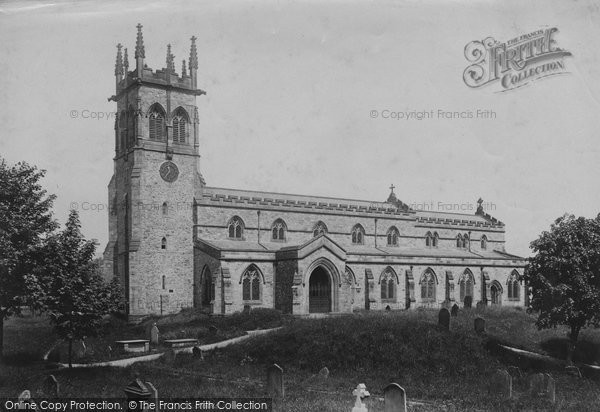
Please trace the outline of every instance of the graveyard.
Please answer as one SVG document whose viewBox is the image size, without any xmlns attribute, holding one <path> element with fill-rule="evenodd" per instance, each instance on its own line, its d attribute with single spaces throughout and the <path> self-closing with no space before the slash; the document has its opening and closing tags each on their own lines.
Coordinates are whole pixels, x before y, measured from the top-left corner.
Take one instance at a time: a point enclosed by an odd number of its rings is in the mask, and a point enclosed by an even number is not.
<svg viewBox="0 0 600 412">
<path fill-rule="evenodd" d="M 41 359 L 56 343 L 51 329 L 42 317 L 28 316 L 10 319 L 5 331 L 6 359 L 0 374 L 0 396 L 16 398 L 23 390 L 29 390 L 33 399 L 46 395 L 44 388 L 50 374 L 56 379 L 60 397 L 124 397 L 125 387 L 137 378 L 154 386 L 161 397 L 274 397 L 274 411 L 350 411 L 364 392 L 371 394 L 362 401 L 369 411 L 384 411 L 384 397 L 405 393 L 408 410 L 600 410 L 600 389 L 597 376 L 585 369 L 582 364 L 600 364 L 600 333 L 593 329 L 584 330 L 574 360 L 581 367 L 576 373 L 566 370 L 561 362 L 530 361 L 521 356 L 507 356 L 494 350 L 499 344 L 541 354 L 564 357 L 566 329 L 536 330 L 534 316 L 520 309 L 486 308 L 460 309 L 454 314 L 432 309 L 375 313 L 369 312 L 314 318 L 287 316 L 268 310 L 218 317 L 189 312 L 169 317 L 148 319 L 137 326 L 113 319 L 107 322 L 97 337 L 87 339 L 85 355 L 78 346 L 74 364 L 115 360 L 147 354 L 122 352 L 114 343 L 119 340 L 149 340 L 150 352 L 164 354 L 155 360 L 135 363 L 127 367 L 57 368 L 58 363 L 65 361 L 63 346 L 45 361 Z M 206 351 L 170 347 L 165 341 L 185 339 L 198 346 L 244 336 L 246 331 L 267 329 L 272 331 L 222 348 Z M 103 347 L 113 346 L 110 352 Z"/>
</svg>

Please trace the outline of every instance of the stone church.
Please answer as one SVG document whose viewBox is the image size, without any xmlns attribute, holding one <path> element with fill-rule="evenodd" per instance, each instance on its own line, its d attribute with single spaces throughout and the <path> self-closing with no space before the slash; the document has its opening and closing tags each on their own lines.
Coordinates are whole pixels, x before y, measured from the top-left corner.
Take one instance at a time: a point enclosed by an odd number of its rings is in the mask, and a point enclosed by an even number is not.
<svg viewBox="0 0 600 412">
<path fill-rule="evenodd" d="M 167 46 L 166 67 L 155 71 L 146 66 L 142 27 L 138 24 L 133 66 L 129 66 L 127 49 L 118 44 L 115 69 L 116 93 L 109 99 L 116 102 L 114 173 L 108 187 L 109 213 L 109 241 L 104 253 L 104 266 L 107 276 L 119 278 L 123 286 L 130 318 L 176 312 L 188 307 L 203 308 L 217 314 L 230 314 L 248 307 L 275 308 L 287 313 L 301 314 L 363 310 L 408 309 L 458 304 L 470 300 L 475 304 L 514 306 L 525 305 L 526 294 L 520 279 L 526 263 L 525 259 L 505 252 L 505 224 L 484 212 L 481 201 L 474 215 L 414 210 L 397 198 L 392 187 L 386 201 L 370 201 L 209 187 L 200 172 L 199 125 L 196 98 L 206 93 L 198 87 L 198 61 L 195 37 L 191 38 L 190 56 L 177 73 L 171 47 Z"/>
</svg>

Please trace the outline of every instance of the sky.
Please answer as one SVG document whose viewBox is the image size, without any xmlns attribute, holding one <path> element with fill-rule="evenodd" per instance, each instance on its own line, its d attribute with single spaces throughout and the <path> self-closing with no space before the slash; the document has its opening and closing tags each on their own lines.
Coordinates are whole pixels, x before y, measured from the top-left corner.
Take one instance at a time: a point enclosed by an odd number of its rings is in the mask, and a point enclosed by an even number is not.
<svg viewBox="0 0 600 412">
<path fill-rule="evenodd" d="M 55 218 L 64 223 L 71 207 L 79 210 L 85 236 L 98 240 L 101 253 L 108 238 L 107 186 L 113 171 L 115 103 L 107 100 L 115 91 L 114 67 L 117 42 L 128 48 L 130 65 L 134 66 L 135 24 L 142 23 L 147 65 L 155 70 L 165 66 L 166 46 L 171 43 L 178 73 L 182 59 L 188 59 L 191 35 L 198 37 L 198 84 L 208 95 L 199 97 L 201 171 L 209 186 L 385 201 L 392 183 L 398 198 L 417 209 L 473 213 L 479 196 L 485 201 L 486 211 L 506 224 L 506 251 L 523 256 L 530 256 L 529 244 L 564 212 L 593 218 L 599 213 L 600 131 L 600 6 L 594 1 L 350 1 L 235 1 L 205 2 L 151 1 L 105 2 L 55 0 L 0 2 L 0 90 L 4 91 L 0 104 L 0 155 L 10 163 L 24 160 L 47 171 L 43 187 L 56 195 Z M 540 79 L 519 88 L 502 92 L 498 83 L 476 88 L 467 87 L 462 74 L 469 64 L 463 52 L 467 43 L 491 37 L 500 42 L 555 26 L 555 44 L 573 55 L 564 58 L 565 73 Z M 420 120 L 391 118 L 393 112 L 434 112 L 434 116 Z M 493 113 L 492 118 L 448 118 L 440 112 L 478 113 Z"/>
</svg>

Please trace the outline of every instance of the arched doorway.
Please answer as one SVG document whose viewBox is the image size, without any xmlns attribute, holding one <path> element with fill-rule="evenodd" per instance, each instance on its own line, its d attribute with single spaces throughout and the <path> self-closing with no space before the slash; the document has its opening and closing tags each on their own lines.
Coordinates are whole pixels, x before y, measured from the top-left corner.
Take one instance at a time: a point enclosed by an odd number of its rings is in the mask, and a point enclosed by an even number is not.
<svg viewBox="0 0 600 412">
<path fill-rule="evenodd" d="M 196 273 L 194 276 L 194 308 L 210 308 L 211 303 L 214 299 L 214 287 L 212 278 L 212 274 L 209 268 L 205 266 L 200 274 Z"/>
<path fill-rule="evenodd" d="M 502 290 L 500 286 L 500 285 L 495 282 L 490 286 L 490 300 L 492 305 L 499 305 L 501 304 L 502 296 Z"/>
<path fill-rule="evenodd" d="M 309 313 L 324 313 L 331 312 L 331 304 L 332 302 L 331 297 L 332 293 L 331 286 L 331 281 L 329 273 L 322 266 L 318 266 L 310 275 L 309 284 Z"/>
</svg>

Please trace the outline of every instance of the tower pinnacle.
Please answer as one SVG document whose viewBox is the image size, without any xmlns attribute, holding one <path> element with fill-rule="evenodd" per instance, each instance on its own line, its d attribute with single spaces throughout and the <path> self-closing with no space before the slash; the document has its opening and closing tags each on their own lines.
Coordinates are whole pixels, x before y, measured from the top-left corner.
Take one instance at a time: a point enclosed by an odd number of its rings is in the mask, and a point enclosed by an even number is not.
<svg viewBox="0 0 600 412">
<path fill-rule="evenodd" d="M 167 46 L 166 65 L 167 69 L 172 73 L 175 73 L 174 56 L 171 52 L 171 46 L 169 43 Z"/>
<path fill-rule="evenodd" d="M 122 46 L 119 42 L 116 47 L 117 47 L 117 53 L 115 65 L 115 76 L 119 77 L 123 75 L 123 62 L 121 48 L 122 50 Z"/>
<path fill-rule="evenodd" d="M 135 53 L 135 58 L 145 58 L 145 50 L 143 40 L 142 28 L 143 26 L 142 25 L 138 23 L 137 28 L 137 35 Z"/>
<path fill-rule="evenodd" d="M 197 51 L 195 42 L 197 38 L 195 36 L 191 36 L 191 45 L 189 61 L 189 67 L 191 72 L 192 70 L 193 69 L 198 69 L 198 64 Z"/>
<path fill-rule="evenodd" d="M 129 67 L 128 57 L 128 53 L 127 48 L 124 48 L 124 59 L 123 63 L 124 71 L 125 75 L 127 75 Z"/>
<path fill-rule="evenodd" d="M 182 77 L 185 76 L 187 76 L 186 64 L 186 60 L 184 58 L 182 61 L 182 72 L 181 70 Z"/>
</svg>

